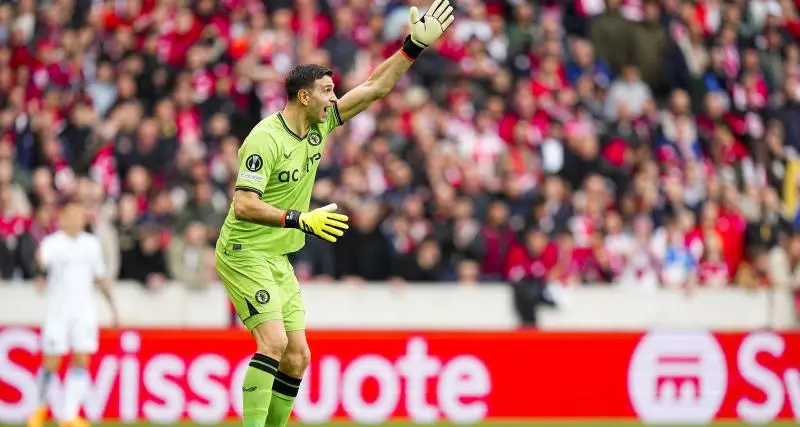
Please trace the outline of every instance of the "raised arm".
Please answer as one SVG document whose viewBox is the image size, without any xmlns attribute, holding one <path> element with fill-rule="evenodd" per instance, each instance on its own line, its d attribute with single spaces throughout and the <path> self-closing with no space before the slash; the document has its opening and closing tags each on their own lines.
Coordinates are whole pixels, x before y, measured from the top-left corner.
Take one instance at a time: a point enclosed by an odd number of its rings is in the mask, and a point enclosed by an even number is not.
<svg viewBox="0 0 800 427">
<path fill-rule="evenodd" d="M 425 48 L 436 42 L 454 21 L 453 9 L 448 0 L 435 0 L 421 19 L 417 7 L 411 7 L 409 13 L 409 33 L 401 49 L 383 62 L 371 73 L 368 79 L 345 94 L 337 103 L 338 110 L 342 121 L 347 121 L 367 108 L 373 103 L 387 94 L 396 84 L 400 78 L 410 67 L 414 61 Z"/>
</svg>

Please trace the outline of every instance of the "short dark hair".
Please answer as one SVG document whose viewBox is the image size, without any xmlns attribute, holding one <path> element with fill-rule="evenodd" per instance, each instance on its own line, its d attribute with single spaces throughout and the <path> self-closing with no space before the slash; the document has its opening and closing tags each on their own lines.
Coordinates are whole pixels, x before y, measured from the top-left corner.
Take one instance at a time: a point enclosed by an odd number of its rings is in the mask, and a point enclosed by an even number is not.
<svg viewBox="0 0 800 427">
<path fill-rule="evenodd" d="M 286 79 L 285 86 L 289 101 L 295 100 L 298 94 L 301 89 L 308 89 L 312 87 L 315 81 L 326 76 L 333 77 L 333 71 L 326 67 L 313 64 L 305 64 L 297 66 L 291 70 Z"/>
</svg>

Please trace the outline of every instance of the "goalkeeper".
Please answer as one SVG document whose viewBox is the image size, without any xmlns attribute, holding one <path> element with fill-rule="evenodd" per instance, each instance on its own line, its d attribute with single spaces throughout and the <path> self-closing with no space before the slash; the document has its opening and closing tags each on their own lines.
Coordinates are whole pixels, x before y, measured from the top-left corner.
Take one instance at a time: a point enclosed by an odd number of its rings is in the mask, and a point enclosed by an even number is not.
<svg viewBox="0 0 800 427">
<path fill-rule="evenodd" d="M 400 50 L 378 66 L 367 80 L 336 100 L 331 70 L 317 65 L 301 65 L 289 72 L 285 84 L 289 102 L 284 109 L 267 117 L 257 124 L 245 140 L 238 153 L 240 165 L 233 200 L 219 237 L 216 249 L 217 270 L 241 320 L 255 338 L 257 348 L 246 371 L 243 384 L 243 427 L 286 427 L 304 373 L 311 357 L 305 334 L 305 309 L 298 282 L 286 255 L 304 246 L 305 234 L 310 234 L 334 243 L 348 229 L 347 216 L 336 213 L 337 206 L 333 204 L 307 212 L 317 169 L 328 136 L 332 130 L 353 117 L 387 94 L 425 48 L 437 41 L 454 20 L 453 9 L 448 0 L 435 0 L 422 17 L 415 6 L 409 12 L 409 34 Z"/>
</svg>

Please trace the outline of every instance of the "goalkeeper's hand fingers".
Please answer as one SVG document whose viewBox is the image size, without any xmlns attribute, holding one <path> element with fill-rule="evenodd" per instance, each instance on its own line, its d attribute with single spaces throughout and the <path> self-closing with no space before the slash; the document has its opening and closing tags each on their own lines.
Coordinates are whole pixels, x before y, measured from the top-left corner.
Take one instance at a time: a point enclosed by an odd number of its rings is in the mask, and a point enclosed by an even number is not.
<svg viewBox="0 0 800 427">
<path fill-rule="evenodd" d="M 303 215 L 302 221 L 306 225 L 300 228 L 308 234 L 312 234 L 325 240 L 333 243 L 337 241 L 337 238 L 343 236 L 345 230 L 349 228 L 347 222 L 350 218 L 346 215 L 335 213 L 337 205 L 332 203 Z"/>
<path fill-rule="evenodd" d="M 409 28 L 412 41 L 416 44 L 423 48 L 435 43 L 454 21 L 453 8 L 448 0 L 435 0 L 427 10 L 424 16 L 420 19 L 417 7 L 411 7 L 409 13 Z"/>
</svg>

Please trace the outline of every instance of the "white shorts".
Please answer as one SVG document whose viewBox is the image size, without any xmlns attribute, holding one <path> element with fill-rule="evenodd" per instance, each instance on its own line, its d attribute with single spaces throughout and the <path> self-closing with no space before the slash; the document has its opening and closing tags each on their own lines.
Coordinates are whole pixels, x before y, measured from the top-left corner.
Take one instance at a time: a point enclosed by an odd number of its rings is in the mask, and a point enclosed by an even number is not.
<svg viewBox="0 0 800 427">
<path fill-rule="evenodd" d="M 93 354 L 97 352 L 99 344 L 98 341 L 98 322 L 92 319 L 53 317 L 49 317 L 44 323 L 41 336 L 42 342 L 42 353 L 46 355 L 64 355 L 71 351 L 72 353 Z"/>
</svg>

